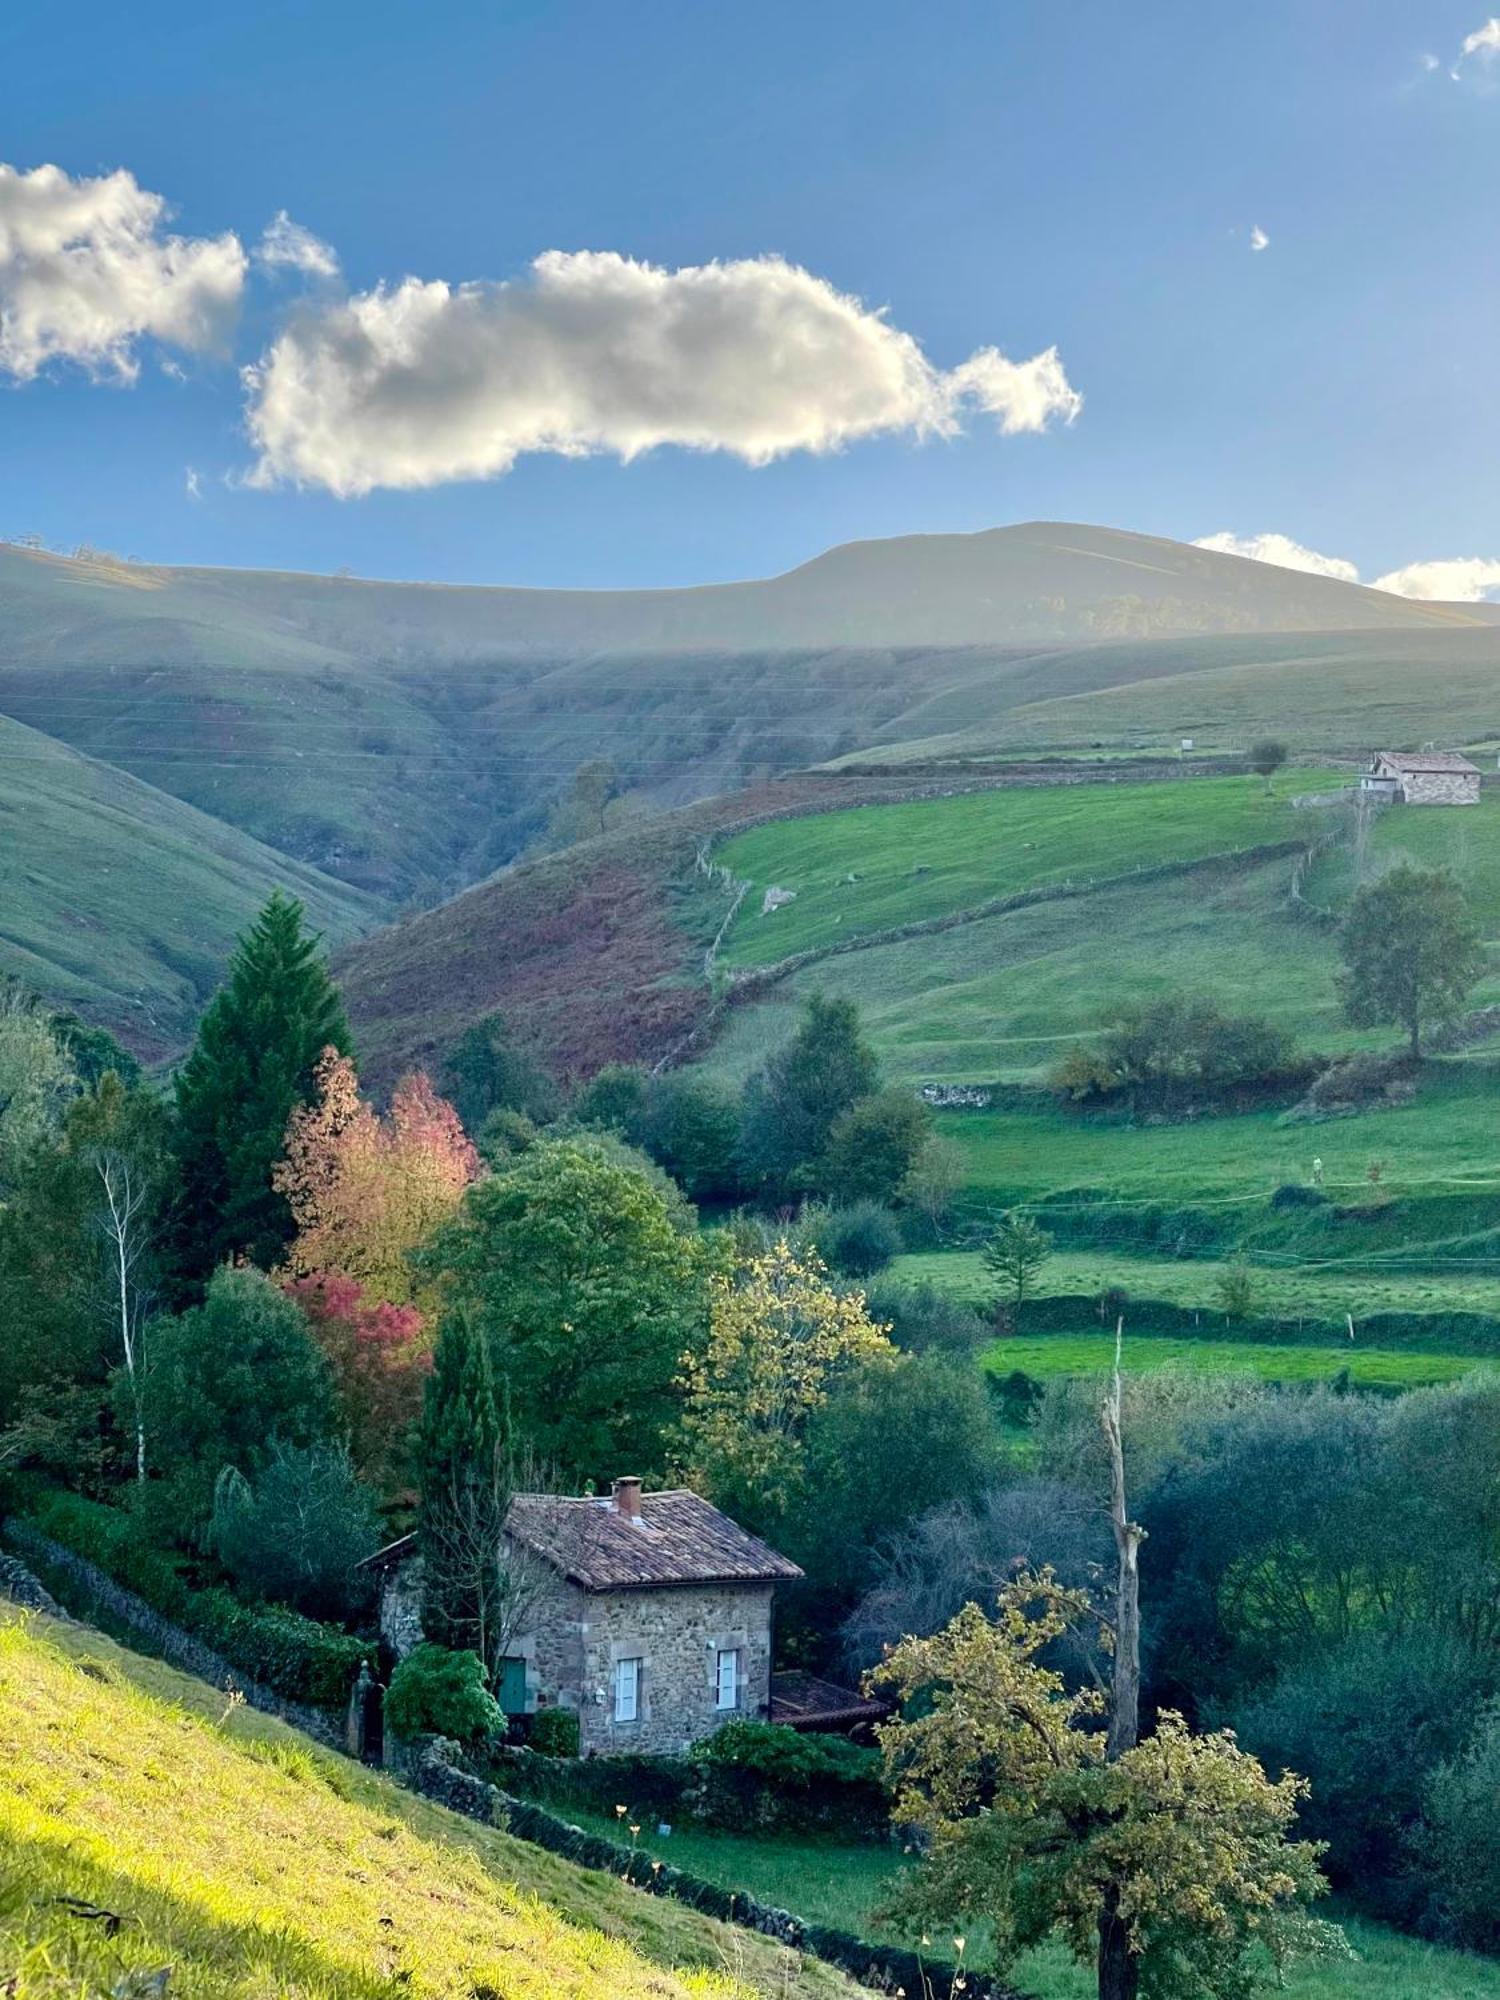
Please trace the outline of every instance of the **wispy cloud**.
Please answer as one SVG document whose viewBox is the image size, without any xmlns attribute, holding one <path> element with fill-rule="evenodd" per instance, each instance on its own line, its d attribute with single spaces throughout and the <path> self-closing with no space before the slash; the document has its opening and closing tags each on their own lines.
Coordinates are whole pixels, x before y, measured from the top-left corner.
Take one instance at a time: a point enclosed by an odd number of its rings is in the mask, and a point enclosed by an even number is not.
<svg viewBox="0 0 1500 2000">
<path fill-rule="evenodd" d="M 949 372 L 935 368 L 909 333 L 806 270 L 773 256 L 668 270 L 612 253 L 550 251 L 516 282 L 454 285 L 416 280 L 296 310 L 259 363 L 246 371 L 249 433 L 259 453 L 253 481 L 315 484 L 342 496 L 502 475 L 522 453 L 635 456 L 661 446 L 728 452 L 760 465 L 792 452 L 827 452 L 875 434 L 952 435 L 977 411 L 1008 436 L 1074 420 L 1082 404 L 1054 347 L 1018 362 L 987 346 Z"/>
<path fill-rule="evenodd" d="M 189 466 L 185 468 L 184 488 L 188 498 L 194 501 L 200 500 L 202 496 L 200 473 L 193 467 Z"/>
<path fill-rule="evenodd" d="M 1427 560 L 1412 563 L 1375 578 L 1369 587 L 1414 599 L 1455 603 L 1485 601 L 1500 585 L 1500 560 L 1474 557 Z M 1195 541 L 1193 546 L 1351 583 L 1360 582 L 1357 566 L 1346 559 L 1325 555 L 1274 531 L 1245 537 L 1224 531 Z"/>
<path fill-rule="evenodd" d="M 1270 239 L 1268 235 L 1260 225 L 1256 224 L 1251 227 L 1249 242 L 1252 252 L 1258 253 L 1263 251 L 1269 247 Z"/>
<path fill-rule="evenodd" d="M 324 279 L 336 278 L 340 271 L 339 258 L 331 246 L 291 218 L 286 210 L 282 208 L 265 230 L 255 251 L 256 262 L 270 269 L 285 269 Z"/>
<path fill-rule="evenodd" d="M 28 172 L 0 163 L 0 371 L 25 382 L 54 362 L 74 363 L 97 375 L 132 382 L 139 372 L 138 344 L 147 337 L 184 350 L 206 350 L 220 344 L 239 304 L 246 268 L 245 252 L 235 234 L 193 239 L 166 233 L 167 203 L 123 169 L 94 179 L 75 179 L 49 164 Z"/>
</svg>

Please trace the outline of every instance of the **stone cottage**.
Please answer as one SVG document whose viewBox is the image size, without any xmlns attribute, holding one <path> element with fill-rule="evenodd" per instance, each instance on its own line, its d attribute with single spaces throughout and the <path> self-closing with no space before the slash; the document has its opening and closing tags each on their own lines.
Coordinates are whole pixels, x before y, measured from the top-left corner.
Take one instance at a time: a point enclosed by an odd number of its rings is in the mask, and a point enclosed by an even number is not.
<svg viewBox="0 0 1500 2000">
<path fill-rule="evenodd" d="M 1407 805 L 1473 805 L 1480 801 L 1480 773 L 1478 767 L 1457 752 L 1426 751 L 1418 753 L 1379 752 L 1373 759 L 1369 771 L 1361 777 L 1361 790 L 1372 796 Z"/>
<path fill-rule="evenodd" d="M 679 1753 L 732 1717 L 764 1719 L 770 1715 L 774 1588 L 801 1576 L 801 1570 L 689 1489 L 643 1491 L 640 1479 L 620 1478 L 607 1498 L 518 1494 L 510 1505 L 499 1559 L 516 1582 L 497 1680 L 502 1707 L 518 1716 L 557 1706 L 578 1712 L 582 1754 Z M 410 1535 L 369 1560 L 381 1573 L 381 1638 L 400 1659 L 421 1641 L 421 1557 Z"/>
</svg>

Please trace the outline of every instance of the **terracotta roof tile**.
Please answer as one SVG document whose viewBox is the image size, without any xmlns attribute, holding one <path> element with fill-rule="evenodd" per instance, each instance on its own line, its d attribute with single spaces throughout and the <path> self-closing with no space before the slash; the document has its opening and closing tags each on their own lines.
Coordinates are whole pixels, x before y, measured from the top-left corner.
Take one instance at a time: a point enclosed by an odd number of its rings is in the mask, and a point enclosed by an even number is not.
<svg viewBox="0 0 1500 2000">
<path fill-rule="evenodd" d="M 638 1519 L 622 1514 L 609 1499 L 516 1495 L 506 1523 L 510 1536 L 551 1563 L 586 1590 L 595 1591 L 715 1582 L 772 1582 L 799 1578 L 803 1571 L 687 1488 L 642 1492 Z"/>
</svg>

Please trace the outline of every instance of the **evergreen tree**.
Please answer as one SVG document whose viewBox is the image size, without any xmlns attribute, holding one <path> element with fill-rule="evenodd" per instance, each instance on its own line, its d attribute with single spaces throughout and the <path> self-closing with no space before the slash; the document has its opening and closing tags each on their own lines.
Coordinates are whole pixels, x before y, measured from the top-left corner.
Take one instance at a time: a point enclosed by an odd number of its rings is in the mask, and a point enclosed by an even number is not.
<svg viewBox="0 0 1500 2000">
<path fill-rule="evenodd" d="M 420 1502 L 419 1536 L 423 1561 L 423 1625 L 429 1637 L 456 1649 L 472 1649 L 492 1668 L 502 1588 L 501 1538 L 512 1492 L 512 1456 L 504 1406 L 495 1393 L 487 1340 L 472 1315 L 461 1309 L 447 1315 L 438 1338 L 417 1441 L 417 1467 Z"/>
<path fill-rule="evenodd" d="M 741 1148 L 748 1176 L 774 1194 L 788 1196 L 821 1187 L 823 1158 L 836 1121 L 854 1105 L 879 1089 L 878 1060 L 861 1033 L 858 1008 L 852 1000 L 814 995 L 808 1001 L 801 1026 L 747 1085 L 743 1113 Z"/>
<path fill-rule="evenodd" d="M 327 1046 L 349 1055 L 353 1044 L 341 1000 L 319 953 L 320 937 L 304 929 L 302 905 L 277 891 L 238 943 L 228 978 L 203 1015 L 194 1047 L 179 1071 L 176 1088 L 180 1198 L 173 1243 L 173 1272 L 181 1289 L 191 1292 L 224 1260 L 241 1254 L 267 1269 L 279 1262 L 295 1230 L 287 1198 L 272 1186 L 272 1167 L 282 1154 L 289 1117 L 296 1106 L 312 1097 L 314 1065 Z"/>
</svg>

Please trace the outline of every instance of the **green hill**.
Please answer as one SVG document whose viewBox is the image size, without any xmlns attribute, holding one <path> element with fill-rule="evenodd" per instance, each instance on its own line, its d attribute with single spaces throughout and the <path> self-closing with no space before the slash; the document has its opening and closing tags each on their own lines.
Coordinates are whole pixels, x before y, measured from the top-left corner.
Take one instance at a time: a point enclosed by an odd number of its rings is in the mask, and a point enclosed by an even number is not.
<svg viewBox="0 0 1500 2000">
<path fill-rule="evenodd" d="M 151 1058 L 180 1046 L 221 975 L 235 936 L 278 884 L 303 900 L 313 923 L 336 945 L 380 920 L 380 905 L 362 893 L 268 849 L 248 836 L 116 769 L 84 757 L 40 733 L 0 718 L 0 970 L 115 1032 L 137 1052 Z"/>
<path fill-rule="evenodd" d="M 362 2000 L 399 1992 L 418 2000 L 684 2000 L 691 1995 L 718 2000 L 832 2000 L 859 1990 L 830 1969 L 569 1864 L 413 1798 L 383 1778 L 314 1748 L 288 1728 L 228 1704 L 217 1690 L 132 1655 L 75 1626 L 34 1630 L 10 1614 L 0 1626 L 0 1927 L 8 1987 L 18 2000 L 106 1993 L 143 1999 L 167 1990 L 185 2000 L 247 2000 L 262 1993 Z"/>
</svg>

